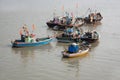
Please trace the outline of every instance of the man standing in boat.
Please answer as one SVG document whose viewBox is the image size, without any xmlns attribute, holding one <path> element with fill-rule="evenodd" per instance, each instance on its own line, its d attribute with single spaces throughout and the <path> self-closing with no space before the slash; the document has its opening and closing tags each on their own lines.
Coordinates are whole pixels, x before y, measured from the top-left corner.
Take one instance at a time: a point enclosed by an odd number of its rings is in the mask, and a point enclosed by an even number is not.
<svg viewBox="0 0 120 80">
<path fill-rule="evenodd" d="M 23 29 L 20 29 L 21 41 L 24 42 L 25 42 L 26 35 L 27 37 L 29 34 L 29 32 L 25 23 L 23 27 L 21 28 Z"/>
</svg>

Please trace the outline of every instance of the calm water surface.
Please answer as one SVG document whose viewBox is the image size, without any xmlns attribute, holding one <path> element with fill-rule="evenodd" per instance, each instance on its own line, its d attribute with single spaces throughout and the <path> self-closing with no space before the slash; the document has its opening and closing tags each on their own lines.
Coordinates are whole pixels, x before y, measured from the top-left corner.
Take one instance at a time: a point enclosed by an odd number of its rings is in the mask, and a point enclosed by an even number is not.
<svg viewBox="0 0 120 80">
<path fill-rule="evenodd" d="M 0 67 L 0 80 L 120 80 L 120 45 L 120 11 L 119 12 L 120 4 L 119 6 L 120 1 L 118 0 L 83 0 L 85 1 L 79 0 L 53 0 L 53 2 L 50 0 L 41 1 L 37 0 L 33 2 L 28 2 L 24 3 L 24 1 L 19 2 L 15 1 L 16 5 L 12 5 L 13 0 L 10 3 L 6 0 L 1 0 L 0 13 Z M 21 48 L 11 48 L 11 40 L 15 39 L 20 38 L 18 30 L 24 25 L 22 24 L 27 24 L 30 30 L 32 29 L 31 25 L 34 23 L 36 26 L 36 28 L 34 32 L 36 35 L 36 37 L 44 37 L 50 35 L 51 35 L 55 32 L 47 28 L 46 21 L 47 21 L 51 18 L 52 18 L 54 10 L 55 12 L 54 7 L 56 8 L 56 13 L 61 14 L 62 14 L 61 7 L 63 4 L 65 8 L 65 10 L 70 11 L 76 12 L 78 10 L 79 15 L 82 16 L 86 11 L 89 7 L 97 10 L 100 11 L 104 18 L 101 23 L 96 26 L 92 27 L 93 26 L 87 25 L 82 27 L 83 29 L 88 30 L 88 29 L 93 30 L 95 29 L 100 34 L 100 38 L 99 42 L 92 44 L 92 48 L 88 55 L 86 55 L 83 57 L 76 58 L 70 59 L 63 59 L 61 53 L 61 51 L 69 44 L 59 43 L 55 40 L 49 44 L 48 44 L 44 46 L 37 47 Z M 79 5 L 77 10 L 76 11 L 75 4 L 78 3 Z M 12 6 L 12 8 L 9 9 L 9 6 Z M 23 6 L 22 8 L 20 7 Z"/>
</svg>

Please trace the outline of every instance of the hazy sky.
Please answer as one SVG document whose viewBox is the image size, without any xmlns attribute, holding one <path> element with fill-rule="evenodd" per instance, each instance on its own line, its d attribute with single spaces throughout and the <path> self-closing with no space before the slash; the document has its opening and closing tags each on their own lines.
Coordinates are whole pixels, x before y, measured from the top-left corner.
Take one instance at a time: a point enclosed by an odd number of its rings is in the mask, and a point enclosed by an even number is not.
<svg viewBox="0 0 120 80">
<path fill-rule="evenodd" d="M 59 7 L 59 8 L 63 5 L 67 6 L 71 5 L 71 7 L 73 3 L 75 5 L 77 2 L 77 0 L 0 0 L 0 10 L 28 10 L 26 9 L 30 10 L 28 9 L 37 10 L 47 8 L 51 9 L 55 7 Z"/>
<path fill-rule="evenodd" d="M 38 10 L 36 11 L 43 10 L 41 11 L 50 10 L 54 10 L 56 8 L 57 10 L 61 10 L 61 9 L 64 4 L 64 8 L 67 9 L 74 10 L 76 6 L 77 3 L 79 7 L 79 9 L 83 9 L 83 7 L 86 11 L 87 8 L 96 8 L 100 9 L 99 8 L 104 6 L 105 4 L 107 9 L 108 7 L 109 9 L 109 6 L 117 7 L 118 4 L 119 6 L 120 0 L 115 0 L 114 2 L 111 0 L 96 0 L 98 1 L 94 0 L 0 0 L 0 12 L 1 10 L 6 11 L 10 11 L 25 10 Z"/>
<path fill-rule="evenodd" d="M 49 3 L 51 2 L 49 2 L 50 0 L 47 0 L 46 2 L 44 1 L 46 0 L 0 0 L 0 9 L 3 10 L 20 10 L 33 9 L 38 9 L 42 7 L 45 7 L 45 3 L 47 2 L 48 1 Z"/>
</svg>

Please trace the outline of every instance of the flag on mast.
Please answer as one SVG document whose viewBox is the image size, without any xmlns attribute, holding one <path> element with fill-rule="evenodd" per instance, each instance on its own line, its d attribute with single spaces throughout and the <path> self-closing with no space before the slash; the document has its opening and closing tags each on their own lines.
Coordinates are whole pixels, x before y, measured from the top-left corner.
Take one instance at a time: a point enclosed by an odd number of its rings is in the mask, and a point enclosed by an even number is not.
<svg viewBox="0 0 120 80">
<path fill-rule="evenodd" d="M 62 5 L 62 11 L 64 11 L 64 5 Z"/>
<path fill-rule="evenodd" d="M 78 8 L 78 3 L 76 3 L 76 8 Z"/>
<path fill-rule="evenodd" d="M 35 30 L 35 25 L 33 23 L 32 28 L 32 30 Z"/>
<path fill-rule="evenodd" d="M 19 32 L 20 35 L 22 35 L 22 29 L 20 29 Z"/>
</svg>

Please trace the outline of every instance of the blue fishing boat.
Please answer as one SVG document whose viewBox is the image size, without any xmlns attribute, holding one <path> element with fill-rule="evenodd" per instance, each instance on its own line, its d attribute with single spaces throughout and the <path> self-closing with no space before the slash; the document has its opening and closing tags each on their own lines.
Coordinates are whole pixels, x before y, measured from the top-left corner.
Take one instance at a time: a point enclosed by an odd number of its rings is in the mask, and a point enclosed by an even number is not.
<svg viewBox="0 0 120 80">
<path fill-rule="evenodd" d="M 28 47 L 41 46 L 49 43 L 54 39 L 52 38 L 46 37 L 48 38 L 37 38 L 36 41 L 32 42 L 24 42 L 21 40 L 16 40 L 12 42 L 12 46 L 13 48 L 16 47 Z"/>
</svg>

